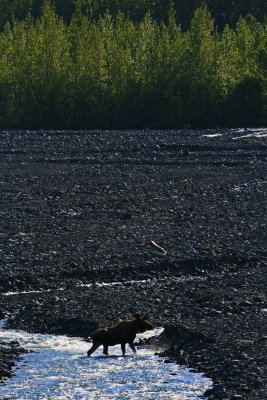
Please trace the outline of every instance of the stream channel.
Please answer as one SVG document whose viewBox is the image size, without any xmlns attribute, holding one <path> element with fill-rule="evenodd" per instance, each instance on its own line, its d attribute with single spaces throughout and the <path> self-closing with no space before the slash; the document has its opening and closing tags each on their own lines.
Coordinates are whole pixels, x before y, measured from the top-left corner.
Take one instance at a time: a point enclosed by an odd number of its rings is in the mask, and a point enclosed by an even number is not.
<svg viewBox="0 0 267 400">
<path fill-rule="evenodd" d="M 35 334 L 20 331 L 3 329 L 6 320 L 2 320 L 0 327 L 0 339 L 4 341 L 18 341 L 24 347 L 34 352 L 23 355 L 22 360 L 17 363 L 14 377 L 0 385 L 0 399 L 50 400 L 111 399 L 129 399 L 133 400 L 146 399 L 168 399 L 191 400 L 200 398 L 206 390 L 211 387 L 211 380 L 198 373 L 194 373 L 185 368 L 173 363 L 165 363 L 163 358 L 156 356 L 152 350 L 145 348 L 138 348 L 137 354 L 133 354 L 130 349 L 126 347 L 126 356 L 121 356 L 120 346 L 109 347 L 110 356 L 103 356 L 101 347 L 89 359 L 86 354 L 90 344 L 81 339 L 64 336 Z M 152 331 L 137 335 L 137 341 L 146 337 L 160 334 L 164 328 L 157 328 Z"/>
<path fill-rule="evenodd" d="M 248 243 L 256 256 L 263 245 L 264 232 L 262 218 L 265 203 L 261 189 L 266 186 L 265 171 L 265 142 L 255 143 L 258 139 L 267 137 L 267 128 L 208 131 L 202 137 L 197 133 L 171 131 L 167 132 L 92 132 L 88 134 L 76 132 L 3 132 L 1 148 L 3 157 L 3 221 L 6 231 L 2 237 L 4 253 L 2 280 L 10 284 L 5 291 L 6 296 L 29 296 L 43 291 L 31 291 L 31 281 L 27 285 L 27 278 L 49 287 L 49 281 L 45 280 L 47 265 L 57 265 L 48 272 L 63 286 L 46 291 L 63 292 L 68 284 L 80 285 L 80 275 L 75 283 L 70 274 L 79 264 L 87 267 L 78 271 L 87 275 L 92 266 L 84 260 L 84 254 L 96 254 L 92 261 L 97 277 L 102 270 L 97 269 L 99 259 L 107 266 L 115 265 L 125 258 L 129 266 L 120 273 L 133 278 L 146 265 L 146 276 L 153 277 L 155 272 L 146 261 L 167 253 L 177 259 L 194 254 L 220 258 L 228 248 L 235 254 L 246 254 L 243 244 Z M 39 400 L 78 399 L 147 399 L 199 399 L 213 385 L 211 380 L 174 363 L 168 363 L 148 348 L 139 348 L 135 355 L 128 348 L 125 356 L 121 356 L 120 346 L 110 347 L 110 356 L 104 356 L 100 347 L 89 359 L 86 354 L 90 345 L 82 339 L 64 336 L 34 334 L 21 331 L 5 330 L 3 320 L 0 326 L 0 341 L 18 341 L 21 346 L 34 351 L 22 356 L 15 368 L 13 377 L 0 384 L 0 399 Z M 253 324 L 246 304 L 243 314 L 230 314 L 229 320 L 225 318 L 222 332 L 231 331 L 230 322 L 236 318 L 239 323 L 235 331 L 238 336 L 243 337 L 242 322 Z M 123 282 L 124 286 L 138 285 L 150 286 L 170 282 L 171 272 L 166 279 Z M 237 385 L 227 391 L 241 397 L 237 381 L 241 375 L 237 373 L 229 383 Z M 228 308 L 236 299 L 242 300 L 242 292 L 230 294 Z M 229 342 L 225 357 L 235 354 L 229 349 L 234 341 L 228 334 Z M 247 363 L 244 368 L 244 375 L 256 370 Z M 260 358 L 259 353 L 249 356 L 248 360 Z M 248 288 L 244 296 L 243 301 L 250 300 Z M 250 327 L 250 334 L 257 334 L 257 328 Z M 107 259 L 108 254 L 118 254 L 117 258 Z M 137 273 L 129 274 L 134 263 Z M 227 366 L 220 344 L 220 355 Z M 104 285 L 121 285 L 120 281 Z M 161 334 L 159 329 L 149 333 Z M 220 376 L 226 377 L 218 367 Z M 111 270 L 110 279 L 116 275 Z M 260 382 L 254 376 L 255 384 Z M 188 279 L 207 279 L 194 277 Z"/>
</svg>

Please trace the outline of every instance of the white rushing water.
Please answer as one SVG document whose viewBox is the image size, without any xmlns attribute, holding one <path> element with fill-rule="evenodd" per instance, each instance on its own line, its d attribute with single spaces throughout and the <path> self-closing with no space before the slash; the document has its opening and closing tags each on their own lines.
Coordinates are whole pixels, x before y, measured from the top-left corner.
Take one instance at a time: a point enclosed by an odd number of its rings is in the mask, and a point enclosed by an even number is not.
<svg viewBox="0 0 267 400">
<path fill-rule="evenodd" d="M 12 379 L 8 379 L 5 384 L 0 384 L 0 399 L 39 400 L 69 400 L 118 399 L 122 400 L 157 399 L 193 400 L 198 398 L 211 386 L 212 382 L 201 374 L 194 373 L 173 363 L 164 363 L 164 359 L 158 357 L 150 349 L 138 349 L 137 354 L 133 354 L 128 347 L 125 356 L 121 356 L 120 346 L 109 347 L 110 356 L 104 356 L 100 347 L 89 359 L 86 354 L 90 344 L 81 339 L 64 336 L 32 334 L 21 331 L 9 330 L 4 330 L 0 328 L 0 339 L 8 341 L 18 340 L 21 346 L 36 352 L 23 355 L 23 359 L 17 363 L 19 368 L 15 370 L 15 375 Z M 159 328 L 152 331 L 152 335 L 159 335 L 163 329 Z M 148 336 L 150 332 L 137 336 L 141 338 Z"/>
</svg>

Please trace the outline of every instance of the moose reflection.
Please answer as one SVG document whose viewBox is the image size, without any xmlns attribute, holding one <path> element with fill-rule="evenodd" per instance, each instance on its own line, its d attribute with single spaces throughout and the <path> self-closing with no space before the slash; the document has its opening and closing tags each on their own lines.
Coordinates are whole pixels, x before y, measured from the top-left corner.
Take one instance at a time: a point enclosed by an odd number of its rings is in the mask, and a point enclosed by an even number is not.
<svg viewBox="0 0 267 400">
<path fill-rule="evenodd" d="M 134 346 L 134 341 L 137 333 L 142 333 L 148 330 L 152 330 L 153 326 L 146 321 L 150 318 L 149 314 L 142 315 L 138 313 L 136 313 L 133 320 L 121 320 L 114 326 L 107 328 L 96 329 L 90 336 L 93 342 L 92 348 L 88 350 L 87 355 L 90 356 L 99 346 L 104 345 L 103 354 L 108 355 L 108 347 L 120 344 L 122 350 L 122 354 L 125 355 L 125 347 L 127 343 L 128 343 L 133 352 L 137 352 Z"/>
</svg>

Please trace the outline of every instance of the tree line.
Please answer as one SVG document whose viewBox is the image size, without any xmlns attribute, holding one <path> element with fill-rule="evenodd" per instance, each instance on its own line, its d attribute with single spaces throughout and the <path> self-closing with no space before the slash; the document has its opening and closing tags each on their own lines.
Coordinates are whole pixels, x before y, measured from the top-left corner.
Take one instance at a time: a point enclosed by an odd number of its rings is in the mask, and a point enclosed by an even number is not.
<svg viewBox="0 0 267 400">
<path fill-rule="evenodd" d="M 45 0 L 39 17 L 35 18 L 29 13 L 21 20 L 14 19 L 6 25 L 0 36 L 0 128 L 34 128 L 38 127 L 67 128 L 97 128 L 180 127 L 189 124 L 193 127 L 228 126 L 266 124 L 266 76 L 266 20 L 260 22 L 253 16 L 240 17 L 235 27 L 226 25 L 220 33 L 217 29 L 214 19 L 206 6 L 201 6 L 195 10 L 186 30 L 177 21 L 177 14 L 173 3 L 167 12 L 166 22 L 160 21 L 149 12 L 135 19 L 120 11 L 113 15 L 107 11 L 98 14 L 98 18 L 92 17 L 93 11 L 88 9 L 96 3 L 111 3 L 111 1 L 80 1 L 68 21 L 57 13 L 56 4 Z M 135 1 L 136 6 L 146 1 Z"/>
<path fill-rule="evenodd" d="M 69 23 L 76 8 L 80 8 L 83 14 L 88 16 L 93 19 L 97 19 L 105 14 L 107 10 L 114 17 L 121 11 L 132 20 L 140 22 L 148 12 L 154 20 L 167 22 L 170 4 L 172 4 L 176 14 L 176 21 L 183 29 L 187 29 L 193 16 L 195 10 L 201 6 L 206 5 L 215 21 L 215 25 L 221 32 L 227 23 L 232 29 L 238 21 L 240 16 L 244 17 L 249 14 L 253 15 L 258 21 L 262 22 L 267 14 L 267 4 L 265 0 L 168 0 L 75 0 L 54 0 L 57 14 L 62 17 L 65 22 Z M 0 30 L 3 29 L 7 22 L 12 24 L 14 18 L 20 20 L 24 20 L 29 12 L 33 18 L 41 17 L 42 12 L 43 0 L 0 0 Z"/>
</svg>

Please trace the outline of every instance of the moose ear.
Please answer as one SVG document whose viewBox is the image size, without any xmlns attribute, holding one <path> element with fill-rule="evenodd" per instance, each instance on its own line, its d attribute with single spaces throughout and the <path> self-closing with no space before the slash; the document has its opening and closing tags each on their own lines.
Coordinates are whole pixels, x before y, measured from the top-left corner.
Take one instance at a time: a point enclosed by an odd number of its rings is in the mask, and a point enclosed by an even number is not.
<svg viewBox="0 0 267 400">
<path fill-rule="evenodd" d="M 136 319 L 142 319 L 141 315 L 139 313 L 135 313 L 134 316 Z"/>
</svg>

